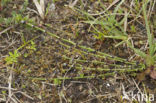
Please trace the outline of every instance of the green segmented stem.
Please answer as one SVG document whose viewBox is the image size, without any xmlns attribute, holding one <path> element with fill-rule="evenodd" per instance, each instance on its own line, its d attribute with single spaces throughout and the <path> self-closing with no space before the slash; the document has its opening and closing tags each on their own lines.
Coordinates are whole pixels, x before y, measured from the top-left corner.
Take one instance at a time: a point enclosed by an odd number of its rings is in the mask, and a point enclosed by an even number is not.
<svg viewBox="0 0 156 103">
<path fill-rule="evenodd" d="M 113 60 L 123 62 L 129 64 L 133 64 L 137 63 L 135 61 L 133 62 L 129 62 L 125 59 L 110 55 L 109 54 L 98 51 L 97 50 L 97 54 L 96 55 L 93 53 L 92 52 L 96 51 L 96 50 L 89 47 L 84 46 L 80 45 L 77 45 L 77 48 L 78 47 L 82 49 L 88 51 L 85 53 L 89 53 L 88 52 L 92 54 L 94 54 L 94 56 L 100 56 L 98 57 L 106 58 L 106 57 L 110 59 L 111 60 Z M 76 43 L 75 43 L 72 41 L 62 38 L 61 38 L 55 34 L 54 34 L 43 29 L 39 27 L 33 25 L 29 23 L 27 23 L 25 24 L 36 29 L 40 31 L 44 32 L 53 37 L 60 40 L 61 41 L 62 41 L 61 45 L 62 44 L 67 47 L 70 47 L 68 46 L 62 42 L 70 43 L 68 44 L 75 46 L 76 46 Z"/>
<path fill-rule="evenodd" d="M 125 59 L 118 57 L 110 55 L 109 54 L 98 51 L 89 47 L 84 46 L 80 45 L 78 45 L 72 41 L 70 40 L 65 39 L 58 36 L 57 35 L 47 31 L 39 27 L 33 25 L 29 23 L 27 23 L 25 24 L 37 30 L 38 30 L 48 34 L 49 35 L 59 40 L 59 43 L 69 49 L 72 47 L 70 46 L 74 46 L 73 49 L 80 51 L 82 53 L 92 55 L 92 56 L 106 59 L 115 61 L 124 62 L 122 63 L 129 65 L 125 67 L 127 68 L 125 70 L 125 68 L 123 69 L 121 65 L 113 64 L 106 64 L 105 62 L 95 61 L 97 60 L 91 61 L 88 62 L 99 64 L 102 64 L 104 66 L 110 65 L 106 68 L 95 68 L 85 67 L 85 68 L 80 64 L 78 63 L 84 63 L 89 61 L 86 60 L 81 60 L 70 58 L 65 55 L 61 56 L 65 59 L 70 60 L 74 59 L 72 60 L 76 61 L 76 65 L 77 64 L 75 67 L 76 69 L 80 69 L 84 68 L 85 70 L 89 70 L 106 71 L 110 71 L 127 72 L 134 72 L 143 70 L 145 67 L 145 65 L 144 64 L 140 64 L 137 66 L 136 66 L 136 62 L 135 61 L 131 62 L 129 62 Z M 102 75 L 98 75 L 98 77 L 102 76 L 106 76 L 111 74 L 112 76 L 114 73 L 114 72 L 112 73 L 106 73 Z M 54 78 L 51 80 L 58 79 L 71 79 L 72 78 L 65 77 L 66 78 L 60 77 L 62 78 Z M 83 76 L 84 79 L 85 78 L 93 78 L 96 76 Z M 83 78 L 81 77 L 72 77 L 73 80 L 74 79 L 78 79 Z M 109 66 L 113 66 L 116 68 L 114 69 L 109 69 Z M 96 51 L 96 54 L 92 52 L 95 52 Z M 132 69 L 132 67 L 135 67 L 135 68 Z M 33 76 L 32 78 L 34 79 Z M 80 49 L 77 49 L 78 48 Z M 130 66 L 131 65 L 133 66 Z"/>
<path fill-rule="evenodd" d="M 120 68 L 121 68 L 121 65 L 119 64 L 108 64 L 108 63 L 95 60 L 91 61 L 86 60 L 76 59 L 70 58 L 65 55 L 61 56 L 65 59 L 69 60 L 73 60 L 77 62 L 85 63 L 89 63 L 87 62 L 92 63 L 105 65 L 114 66 Z M 140 67 L 144 66 L 140 64 L 138 65 L 137 65 L 138 67 L 142 66 Z M 137 64 L 134 65 L 128 65 L 131 66 L 136 66 L 136 65 Z M 128 66 L 127 65 L 127 67 L 128 67 Z"/>
<path fill-rule="evenodd" d="M 73 80 L 78 79 L 86 79 L 90 78 L 88 79 L 95 78 L 104 78 L 110 76 L 112 76 L 116 74 L 115 72 L 111 73 L 110 73 L 98 75 L 84 76 L 68 77 L 64 77 L 52 78 L 47 79 L 47 78 L 31 77 L 28 77 L 29 79 L 34 80 L 56 80 L 54 79 L 61 80 L 68 80 L 75 79 Z M 136 73 L 132 73 L 134 74 L 129 74 L 132 76 L 136 76 Z"/>
<path fill-rule="evenodd" d="M 85 79 L 91 78 L 89 79 L 93 78 L 97 78 L 95 77 L 99 78 L 109 76 L 111 76 L 115 74 L 114 72 L 112 73 L 110 73 L 98 75 L 96 76 L 97 75 L 85 76 L 80 77 L 82 76 L 70 77 L 63 77 L 53 78 L 47 79 L 49 80 L 53 80 L 57 79 L 62 80 L 77 79 L 82 79 L 87 78 Z M 28 77 L 29 79 L 40 80 L 47 80 L 46 78 L 32 77 Z"/>
</svg>

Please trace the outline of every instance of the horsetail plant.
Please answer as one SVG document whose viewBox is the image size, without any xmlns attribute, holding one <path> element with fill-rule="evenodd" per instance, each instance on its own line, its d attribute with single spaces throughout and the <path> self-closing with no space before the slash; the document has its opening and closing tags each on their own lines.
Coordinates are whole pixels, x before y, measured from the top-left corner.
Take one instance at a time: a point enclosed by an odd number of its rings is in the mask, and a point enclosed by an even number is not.
<svg viewBox="0 0 156 103">
<path fill-rule="evenodd" d="M 144 63 L 136 64 L 136 61 L 127 61 L 127 59 L 125 59 L 102 52 L 96 50 L 89 47 L 83 46 L 76 43 L 70 40 L 62 38 L 57 35 L 46 30 L 40 27 L 34 25 L 28 22 L 22 22 L 28 26 L 32 27 L 32 28 L 47 34 L 58 40 L 60 45 L 64 46 L 69 49 L 70 49 L 72 45 L 74 48 L 74 50 L 78 51 L 83 54 L 88 55 L 88 54 L 95 57 L 109 60 L 124 63 L 124 65 L 128 65 L 124 68 L 122 68 L 121 64 L 108 64 L 113 67 L 115 68 L 111 70 L 106 62 L 96 61 L 89 61 L 86 59 L 78 59 L 80 60 L 74 59 L 77 63 L 76 62 L 75 69 L 81 70 L 80 69 L 84 68 L 85 71 L 90 71 L 94 70 L 107 72 L 108 71 L 114 71 L 113 73 L 107 73 L 111 75 L 112 75 L 116 72 L 115 71 L 120 72 L 135 72 L 145 70 L 143 69 L 147 68 L 148 72 L 148 75 L 154 68 L 154 61 L 156 58 L 155 54 L 154 56 L 155 48 L 155 44 L 153 39 L 154 39 L 150 31 L 149 23 L 147 18 L 146 9 L 148 1 L 146 1 L 143 5 L 143 11 L 146 27 L 148 40 L 149 48 L 149 53 L 146 54 L 146 53 L 132 46 L 132 45 L 129 40 L 128 36 L 124 30 L 124 29 L 119 26 L 122 25 L 124 20 L 121 20 L 123 21 L 119 23 L 113 19 L 115 17 L 112 17 L 112 20 L 110 20 L 110 22 L 105 23 L 101 21 L 99 21 L 93 17 L 91 18 L 95 20 L 93 21 L 88 21 L 84 22 L 87 23 L 91 24 L 94 27 L 93 25 L 96 24 L 105 25 L 110 23 L 113 20 L 120 29 L 121 30 L 116 29 L 112 26 L 111 28 L 104 28 L 107 30 L 112 30 L 112 29 L 116 30 L 111 33 L 115 33 L 115 31 L 119 31 L 117 32 L 118 34 L 116 35 L 104 36 L 107 38 L 118 39 L 122 40 L 122 41 L 119 45 L 123 44 L 121 43 L 126 43 L 132 50 L 141 57 L 144 58 L 147 67 L 145 67 L 145 65 Z M 82 67 L 84 66 L 80 63 L 88 63 L 88 62 L 97 64 L 101 64 L 104 66 L 102 67 L 97 68 L 87 67 Z M 80 77 L 72 77 L 74 78 L 78 78 L 97 77 L 92 75 L 90 76 L 84 76 L 80 75 Z M 68 57 L 65 55 L 63 55 L 62 58 L 69 60 L 73 60 L 73 58 Z M 65 77 L 59 78 L 61 79 L 69 79 L 71 78 Z M 19 49 L 23 48 L 27 43 L 20 47 L 19 48 Z M 101 35 L 100 31 L 97 29 L 96 29 L 99 34 Z M 107 74 L 99 75 L 100 76 L 105 76 L 108 74 L 106 73 Z M 149 75 L 153 78 L 155 77 L 151 74 Z M 45 26 L 49 27 L 48 23 L 47 25 L 46 23 Z M 117 6 L 118 8 L 120 7 L 118 6 Z M 118 35 L 120 34 L 121 32 L 121 35 Z M 28 42 L 31 43 L 31 42 L 32 41 Z M 59 79 L 58 77 L 57 79 Z M 117 11 L 117 8 L 116 9 Z M 149 68 L 151 69 L 148 69 Z"/>
<path fill-rule="evenodd" d="M 115 64 L 108 64 L 111 66 L 115 67 L 114 69 L 110 69 L 107 63 L 106 65 L 106 62 L 94 61 L 89 61 L 85 59 L 79 59 L 79 60 L 68 57 L 65 55 L 64 55 L 61 57 L 67 60 L 72 60 L 76 61 L 75 69 L 80 70 L 83 68 L 85 68 L 82 70 L 87 71 L 92 71 L 92 70 L 107 72 L 107 71 L 111 71 L 111 70 L 115 72 L 111 73 L 107 73 L 97 76 L 92 75 L 90 76 L 83 76 L 83 78 L 81 74 L 79 78 L 79 76 L 77 77 L 72 77 L 72 78 L 73 79 L 86 78 L 90 77 L 88 78 L 101 77 L 110 76 L 114 75 L 116 71 L 121 72 L 119 73 L 126 72 L 132 72 L 141 71 L 145 68 L 144 65 L 145 64 L 141 64 L 137 65 L 135 61 L 131 62 L 130 62 L 125 59 L 115 56 L 109 55 L 109 54 L 98 51 L 96 51 L 96 50 L 89 47 L 84 46 L 76 44 L 76 43 L 70 40 L 66 39 L 60 37 L 55 34 L 41 28 L 30 23 L 25 22 L 27 23 L 25 24 L 35 29 L 43 32 L 49 35 L 58 40 L 59 40 L 59 44 L 66 47 L 68 49 L 70 49 L 72 45 L 73 47 L 74 45 L 74 50 L 81 52 L 81 54 L 90 55 L 95 56 L 93 57 L 101 58 L 113 61 L 117 61 L 125 63 L 126 67 L 122 67 L 121 65 Z M 101 64 L 105 67 L 101 68 L 96 68 L 86 67 L 81 64 L 82 63 L 88 63 L 88 62 L 90 63 Z M 63 78 L 56 78 L 59 79 L 63 80 L 66 79 L 71 79 L 71 78 L 66 77 L 61 77 Z M 43 78 L 37 78 L 40 79 L 45 79 Z M 134 67 L 137 69 L 132 69 Z M 70 52 L 68 51 L 67 51 L 68 53 Z M 35 78 L 33 79 L 38 79 L 36 78 Z M 70 67 L 70 64 L 69 65 Z M 133 74 L 134 76 L 134 73 Z"/>
</svg>

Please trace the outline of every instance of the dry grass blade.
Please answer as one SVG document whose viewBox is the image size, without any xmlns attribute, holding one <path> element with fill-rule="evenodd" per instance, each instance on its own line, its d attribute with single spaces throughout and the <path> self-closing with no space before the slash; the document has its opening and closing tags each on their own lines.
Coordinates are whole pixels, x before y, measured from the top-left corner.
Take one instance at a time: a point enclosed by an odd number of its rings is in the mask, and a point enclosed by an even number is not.
<svg viewBox="0 0 156 103">
<path fill-rule="evenodd" d="M 125 11 L 125 15 L 126 19 L 125 17 L 124 28 L 125 33 L 127 30 L 127 19 L 128 15 L 127 11 Z"/>
<path fill-rule="evenodd" d="M 45 17 L 45 1 L 44 0 L 40 0 L 40 4 L 38 1 L 39 0 L 33 0 L 34 3 L 36 7 L 41 18 L 44 19 Z"/>
<path fill-rule="evenodd" d="M 8 79 L 8 95 L 9 99 L 6 101 L 9 102 L 13 101 L 14 103 L 18 103 L 17 102 L 12 96 L 12 88 L 11 88 L 13 76 L 13 72 L 14 71 L 10 70 L 10 75 Z M 14 63 L 11 68 L 11 70 L 14 66 Z M 8 69 L 9 69 L 9 68 L 8 67 Z"/>
<path fill-rule="evenodd" d="M 78 0 L 77 0 L 73 1 L 73 3 L 71 3 L 68 5 L 72 8 L 77 4 Z"/>
<path fill-rule="evenodd" d="M 113 0 L 113 3 L 109 5 L 106 9 L 106 10 L 103 11 L 103 12 L 96 14 L 89 14 L 93 16 L 99 15 L 102 15 L 103 14 L 107 11 L 114 5 L 118 2 L 119 2 L 119 0 L 115 0 L 114 2 Z"/>
<path fill-rule="evenodd" d="M 7 28 L 2 31 L 0 31 L 0 35 L 4 33 L 13 28 L 13 26 Z"/>
</svg>

